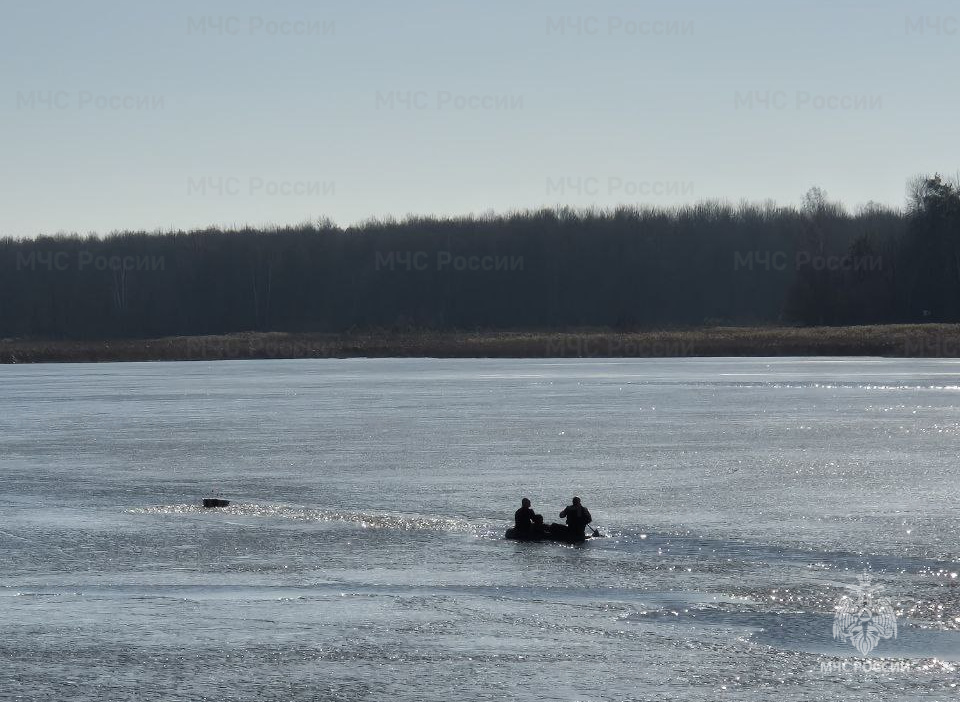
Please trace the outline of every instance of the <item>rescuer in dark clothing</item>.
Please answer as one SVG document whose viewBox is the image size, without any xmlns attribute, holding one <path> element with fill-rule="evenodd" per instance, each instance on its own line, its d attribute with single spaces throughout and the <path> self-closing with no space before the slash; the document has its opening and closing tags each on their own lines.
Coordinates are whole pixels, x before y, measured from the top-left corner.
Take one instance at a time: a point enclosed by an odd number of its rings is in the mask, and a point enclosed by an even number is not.
<svg viewBox="0 0 960 702">
<path fill-rule="evenodd" d="M 559 515 L 562 518 L 566 517 L 567 529 L 572 537 L 578 539 L 583 539 L 584 535 L 584 528 L 592 521 L 592 517 L 588 509 L 581 504 L 581 499 L 576 496 L 572 499 L 572 504 L 564 508 Z"/>
<path fill-rule="evenodd" d="M 539 516 L 534 511 L 531 506 L 531 501 L 527 498 L 523 498 L 521 506 L 515 513 L 515 527 L 518 532 L 525 533 L 532 532 Z"/>
</svg>

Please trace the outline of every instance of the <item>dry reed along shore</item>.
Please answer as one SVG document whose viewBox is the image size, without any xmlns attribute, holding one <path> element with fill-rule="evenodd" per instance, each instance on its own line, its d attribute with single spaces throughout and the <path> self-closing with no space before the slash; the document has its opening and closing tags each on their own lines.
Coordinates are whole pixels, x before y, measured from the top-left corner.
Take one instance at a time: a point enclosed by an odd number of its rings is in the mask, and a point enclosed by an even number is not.
<svg viewBox="0 0 960 702">
<path fill-rule="evenodd" d="M 960 357 L 960 325 L 927 324 L 844 327 L 718 327 L 681 330 L 621 332 L 598 330 L 569 331 L 409 332 L 358 332 L 343 334 L 252 332 L 213 336 L 82 341 L 13 339 L 0 340 L 0 363 L 215 360 L 281 358 L 409 357 L 465 358 L 470 357 L 512 358 L 705 357 L 736 356 L 877 356 L 900 357 Z"/>
</svg>

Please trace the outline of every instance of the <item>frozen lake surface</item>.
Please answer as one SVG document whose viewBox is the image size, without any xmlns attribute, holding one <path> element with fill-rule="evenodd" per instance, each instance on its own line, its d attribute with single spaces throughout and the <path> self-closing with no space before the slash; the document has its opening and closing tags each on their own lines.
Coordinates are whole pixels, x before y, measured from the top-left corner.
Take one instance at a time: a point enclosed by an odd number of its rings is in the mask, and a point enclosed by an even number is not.
<svg viewBox="0 0 960 702">
<path fill-rule="evenodd" d="M 0 376 L 0 698 L 14 700 L 668 700 L 947 700 L 958 692 L 960 656 L 959 509 L 960 363 L 948 360 L 781 359 L 531 360 L 347 360 L 4 366 Z M 506 542 L 501 537 L 523 495 L 551 522 L 573 494 L 580 494 L 607 538 L 576 547 Z M 866 659 L 848 642 L 833 639 L 835 607 L 864 570 L 890 600 L 898 636 L 878 640 Z M 202 510 L 199 499 L 217 492 L 233 501 L 225 510 Z M 856 670 L 867 659 L 885 670 Z"/>
</svg>

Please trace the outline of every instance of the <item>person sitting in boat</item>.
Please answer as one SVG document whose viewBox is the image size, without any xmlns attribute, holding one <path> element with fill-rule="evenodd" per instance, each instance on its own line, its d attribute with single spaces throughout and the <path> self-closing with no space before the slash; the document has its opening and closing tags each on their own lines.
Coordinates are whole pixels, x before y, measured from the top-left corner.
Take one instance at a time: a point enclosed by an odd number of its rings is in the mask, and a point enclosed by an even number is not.
<svg viewBox="0 0 960 702">
<path fill-rule="evenodd" d="M 531 500 L 525 497 L 522 500 L 521 506 L 515 513 L 515 528 L 518 533 L 530 533 L 534 531 L 538 522 L 542 525 L 542 516 L 536 514 L 532 508 Z"/>
<path fill-rule="evenodd" d="M 572 504 L 566 507 L 560 512 L 559 516 L 566 519 L 567 528 L 570 534 L 573 538 L 580 539 L 584 538 L 584 529 L 592 521 L 592 517 L 588 509 L 582 505 L 580 497 L 574 496 L 572 500 Z"/>
</svg>

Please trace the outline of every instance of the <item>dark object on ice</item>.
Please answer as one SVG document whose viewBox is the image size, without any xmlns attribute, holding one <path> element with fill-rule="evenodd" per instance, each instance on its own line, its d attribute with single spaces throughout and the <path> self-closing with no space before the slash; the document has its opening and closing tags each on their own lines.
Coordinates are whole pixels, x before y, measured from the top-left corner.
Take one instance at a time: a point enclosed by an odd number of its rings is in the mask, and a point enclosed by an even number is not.
<svg viewBox="0 0 960 702">
<path fill-rule="evenodd" d="M 578 535 L 575 531 L 571 531 L 566 525 L 554 523 L 541 529 L 527 532 L 520 532 L 515 528 L 508 529 L 505 534 L 505 539 L 521 541 L 551 541 L 565 543 L 579 543 L 592 538 L 600 538 L 604 536 L 594 529 L 592 535 L 584 535 L 582 529 Z"/>
<path fill-rule="evenodd" d="M 204 498 L 202 502 L 203 502 L 203 507 L 206 508 L 227 507 L 230 503 L 229 500 L 218 498 Z"/>
</svg>

